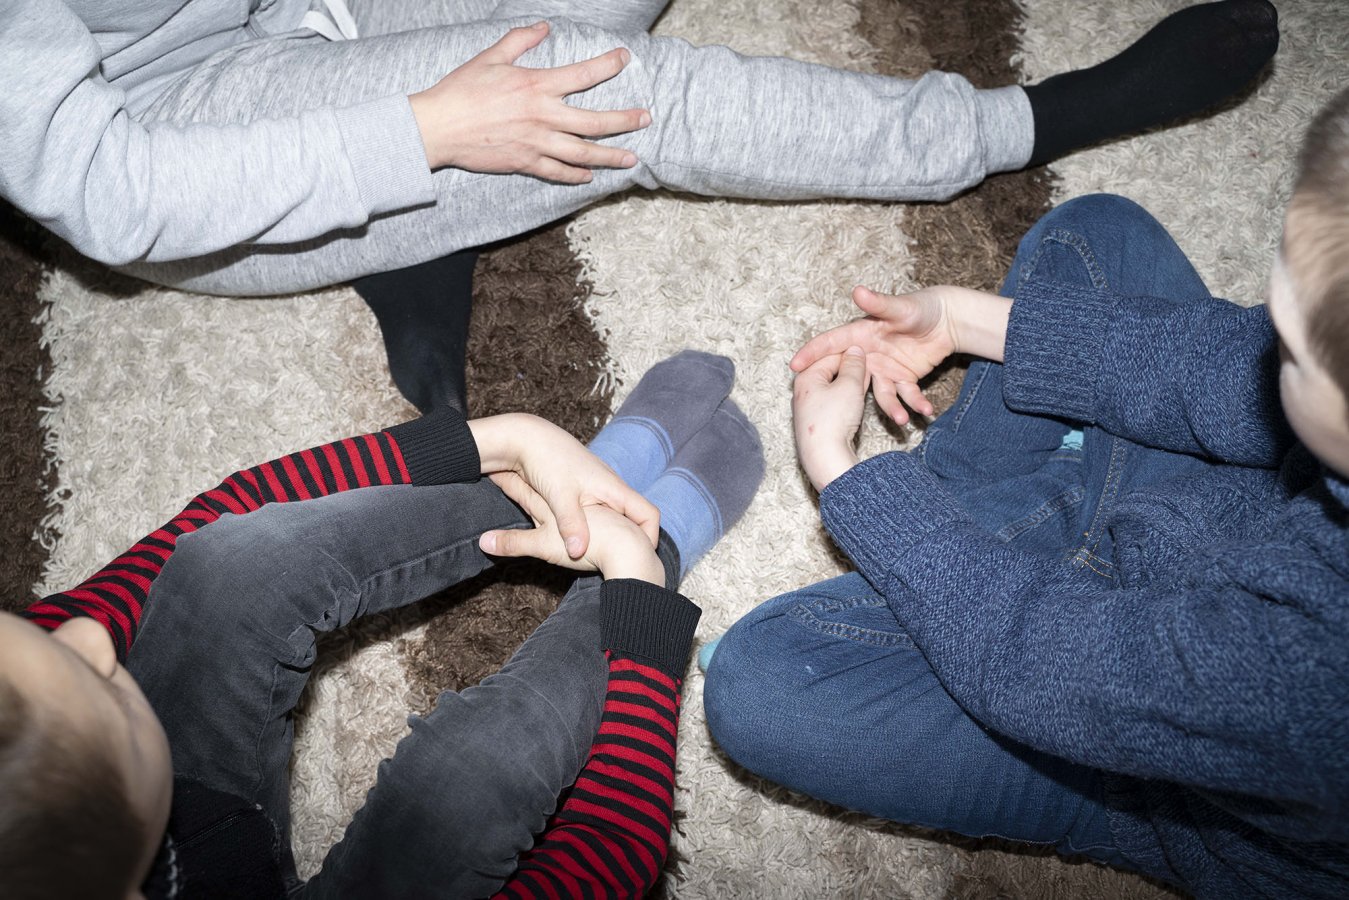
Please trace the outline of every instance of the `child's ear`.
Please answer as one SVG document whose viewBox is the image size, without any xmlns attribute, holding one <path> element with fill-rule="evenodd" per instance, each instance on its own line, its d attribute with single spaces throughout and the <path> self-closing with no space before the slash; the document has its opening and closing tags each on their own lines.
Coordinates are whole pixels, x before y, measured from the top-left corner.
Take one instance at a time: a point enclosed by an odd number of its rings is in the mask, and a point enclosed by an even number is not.
<svg viewBox="0 0 1349 900">
<path fill-rule="evenodd" d="M 84 659 L 97 673 L 109 679 L 115 672 L 117 661 L 115 647 L 110 634 L 104 627 L 94 620 L 86 617 L 76 617 L 67 621 L 52 632 L 52 636 Z"/>
</svg>

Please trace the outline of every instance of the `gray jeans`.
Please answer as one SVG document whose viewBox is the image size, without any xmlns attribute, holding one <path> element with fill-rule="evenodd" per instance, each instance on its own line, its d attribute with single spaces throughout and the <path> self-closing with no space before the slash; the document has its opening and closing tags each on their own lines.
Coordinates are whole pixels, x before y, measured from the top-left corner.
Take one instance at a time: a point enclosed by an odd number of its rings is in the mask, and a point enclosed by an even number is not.
<svg viewBox="0 0 1349 900">
<path fill-rule="evenodd" d="M 470 485 L 367 488 L 301 503 L 271 505 L 244 516 L 230 516 L 183 538 L 158 580 L 128 665 L 165 725 L 176 772 L 256 802 L 289 833 L 288 773 L 293 737 L 292 713 L 314 666 L 316 637 L 367 615 L 403 606 L 480 572 L 490 564 L 475 543 L 482 530 L 526 524 L 521 513 L 488 481 Z M 461 692 L 444 692 L 426 717 L 411 717 L 411 731 L 379 767 L 377 783 L 316 876 L 303 889 L 303 897 L 487 896 L 499 888 L 555 809 L 560 792 L 577 778 L 598 728 L 606 679 L 599 624 L 599 578 L 579 579 L 560 605 L 498 673 Z"/>
<path fill-rule="evenodd" d="M 509 27 L 547 18 L 553 27 L 549 39 L 520 59 L 523 66 L 552 67 L 583 60 L 624 45 L 633 58 L 621 75 L 573 98 L 574 103 L 596 109 L 644 107 L 654 115 L 650 128 L 603 141 L 631 149 L 641 161 L 633 170 L 599 170 L 589 185 L 560 185 L 521 175 L 486 175 L 448 168 L 435 173 L 436 203 L 379 217 L 365 225 L 292 245 L 244 245 L 190 260 L 134 264 L 125 270 L 150 281 L 206 292 L 246 296 L 303 290 L 414 264 L 528 231 L 627 187 L 666 188 L 706 195 L 786 200 L 832 197 L 889 200 L 945 200 L 995 172 L 1023 167 L 1034 145 L 1030 103 L 1019 86 L 977 91 L 961 76 L 933 72 L 917 80 L 886 78 L 776 58 L 748 58 L 723 47 L 695 47 L 682 40 L 651 37 L 646 31 L 664 6 L 663 0 L 382 0 L 351 0 L 361 38 L 331 43 L 308 32 L 257 41 L 219 53 L 176 82 L 141 116 L 144 121 L 239 123 L 423 90 L 500 38 Z"/>
</svg>

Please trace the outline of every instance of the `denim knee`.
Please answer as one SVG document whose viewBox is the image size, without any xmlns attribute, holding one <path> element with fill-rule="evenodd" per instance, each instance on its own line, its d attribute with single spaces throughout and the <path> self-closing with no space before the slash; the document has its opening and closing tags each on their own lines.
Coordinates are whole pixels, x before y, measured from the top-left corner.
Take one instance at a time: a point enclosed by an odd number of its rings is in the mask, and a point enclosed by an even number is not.
<svg viewBox="0 0 1349 900">
<path fill-rule="evenodd" d="M 1021 283 L 1033 274 L 1070 283 L 1079 281 L 1126 295 L 1167 296 L 1178 300 L 1208 295 L 1203 282 L 1163 225 L 1139 204 L 1121 196 L 1103 193 L 1083 196 L 1064 202 L 1041 218 L 1023 238 L 1004 286 L 1003 295 L 1013 296 Z M 1059 245 L 1086 268 L 1081 272 L 1076 265 L 1063 269 L 1064 258 L 1044 266 L 1047 243 Z"/>
</svg>

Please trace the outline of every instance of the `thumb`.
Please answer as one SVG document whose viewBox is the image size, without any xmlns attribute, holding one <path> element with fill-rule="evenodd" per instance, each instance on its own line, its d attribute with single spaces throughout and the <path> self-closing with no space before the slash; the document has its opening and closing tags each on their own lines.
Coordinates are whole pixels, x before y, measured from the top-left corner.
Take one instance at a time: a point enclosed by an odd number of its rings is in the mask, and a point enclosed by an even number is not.
<svg viewBox="0 0 1349 900">
<path fill-rule="evenodd" d="M 511 529 L 486 531 L 480 536 L 479 547 L 484 553 L 499 557 L 524 557 L 547 558 L 547 534 L 543 527 L 525 530 Z"/>
<path fill-rule="evenodd" d="M 917 302 L 909 295 L 885 295 L 859 285 L 854 290 L 852 296 L 855 304 L 867 315 L 884 320 L 902 329 L 910 325 L 919 308 Z"/>
<path fill-rule="evenodd" d="M 835 382 L 848 384 L 860 390 L 865 390 L 866 374 L 866 355 L 860 346 L 850 346 L 844 355 Z"/>
<path fill-rule="evenodd" d="M 500 64 L 511 64 L 527 51 L 539 45 L 549 34 L 549 24 L 545 21 L 540 21 L 530 26 L 513 28 L 506 33 L 498 42 L 479 54 L 478 59 L 484 62 Z"/>
<path fill-rule="evenodd" d="M 563 498 L 553 498 L 548 501 L 556 523 L 557 530 L 563 539 L 567 554 L 572 559 L 580 559 L 588 549 L 589 538 L 587 522 L 577 497 L 569 496 Z"/>
</svg>

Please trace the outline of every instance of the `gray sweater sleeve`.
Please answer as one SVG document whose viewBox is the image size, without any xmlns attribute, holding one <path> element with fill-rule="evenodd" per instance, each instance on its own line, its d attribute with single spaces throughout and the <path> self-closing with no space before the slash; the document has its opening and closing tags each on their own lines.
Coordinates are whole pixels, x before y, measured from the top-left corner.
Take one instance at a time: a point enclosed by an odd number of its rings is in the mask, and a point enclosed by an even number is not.
<svg viewBox="0 0 1349 900">
<path fill-rule="evenodd" d="M 288 119 L 257 120 L 246 125 L 141 125 L 126 112 L 124 92 L 99 74 L 100 48 L 82 21 L 61 0 L 6 0 L 0 20 L 0 83 L 6 85 L 0 101 L 0 194 L 90 257 L 111 265 L 192 257 L 243 243 L 288 243 L 363 224 L 373 215 L 433 202 L 435 196 L 419 133 L 406 96 L 396 95 L 341 109 L 314 110 Z"/>
</svg>

